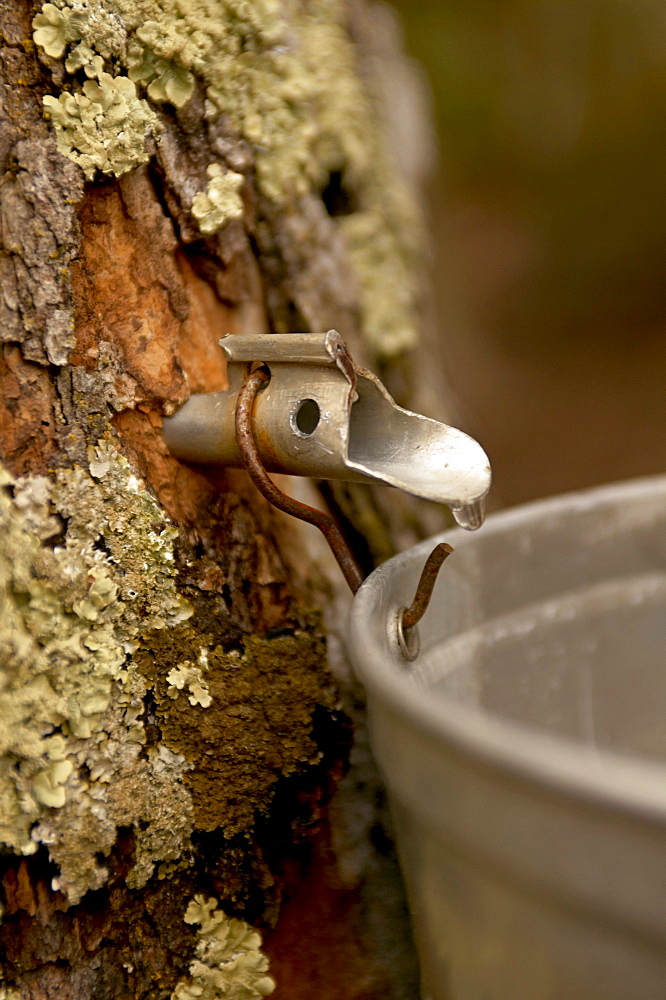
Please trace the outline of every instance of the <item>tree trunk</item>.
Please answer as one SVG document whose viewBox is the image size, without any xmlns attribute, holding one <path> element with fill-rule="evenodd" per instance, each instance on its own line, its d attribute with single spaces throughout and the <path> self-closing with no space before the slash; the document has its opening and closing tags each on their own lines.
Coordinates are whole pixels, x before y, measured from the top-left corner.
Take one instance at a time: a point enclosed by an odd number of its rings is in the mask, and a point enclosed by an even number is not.
<svg viewBox="0 0 666 1000">
<path fill-rule="evenodd" d="M 389 11 L 343 0 L 62 0 L 41 5 L 11 0 L 2 5 L 1 268 L 0 533 L 0 829 L 3 914 L 0 998 L 253 998 L 271 993 L 284 1000 L 415 997 L 414 966 L 381 793 L 359 725 L 350 768 L 351 718 L 362 719 L 361 701 L 335 640 L 327 651 L 325 633 L 340 627 L 347 598 L 325 546 L 311 530 L 268 507 L 241 472 L 190 467 L 169 456 L 160 423 L 193 393 L 224 389 L 227 371 L 217 341 L 225 333 L 340 330 L 358 359 L 380 369 L 406 403 L 413 394 L 408 356 L 419 331 L 421 233 L 410 193 L 423 163 L 417 140 L 405 142 L 401 165 L 390 154 L 405 103 L 411 121 L 419 86 L 399 51 Z M 326 499 L 339 515 L 366 569 L 423 530 L 423 515 L 402 501 L 358 487 L 327 488 Z"/>
</svg>

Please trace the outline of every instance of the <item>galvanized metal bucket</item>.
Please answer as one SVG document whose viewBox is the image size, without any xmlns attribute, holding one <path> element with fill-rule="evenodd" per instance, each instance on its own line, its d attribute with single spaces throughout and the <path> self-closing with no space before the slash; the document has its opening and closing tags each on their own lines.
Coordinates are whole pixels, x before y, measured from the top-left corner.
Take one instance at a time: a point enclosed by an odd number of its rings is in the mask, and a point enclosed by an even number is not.
<svg viewBox="0 0 666 1000">
<path fill-rule="evenodd" d="M 441 574 L 430 607 L 419 627 L 421 655 L 410 664 L 401 653 L 396 634 L 396 611 L 411 598 L 432 539 L 389 561 L 371 575 L 355 597 L 351 622 L 351 648 L 356 670 L 367 691 L 372 743 L 390 794 L 427 995 L 434 1000 L 664 1000 L 666 996 L 666 477 L 641 480 L 540 502 L 490 517 L 482 530 L 473 536 L 455 529 L 440 537 L 456 548 Z"/>
</svg>

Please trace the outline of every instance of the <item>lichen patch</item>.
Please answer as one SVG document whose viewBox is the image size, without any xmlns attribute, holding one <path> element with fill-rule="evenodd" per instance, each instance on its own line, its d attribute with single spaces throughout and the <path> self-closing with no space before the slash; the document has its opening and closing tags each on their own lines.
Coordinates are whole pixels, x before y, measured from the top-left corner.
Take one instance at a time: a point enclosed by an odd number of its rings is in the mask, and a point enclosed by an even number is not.
<svg viewBox="0 0 666 1000">
<path fill-rule="evenodd" d="M 243 216 L 243 204 L 240 191 L 244 181 L 243 175 L 228 170 L 224 172 L 219 164 L 210 164 L 207 169 L 209 180 L 206 190 L 195 195 L 192 204 L 192 213 L 198 221 L 202 233 L 209 235 L 219 231 L 228 221 Z"/>
<path fill-rule="evenodd" d="M 186 107 L 198 86 L 209 128 L 238 136 L 251 149 L 255 183 L 264 199 L 284 210 L 304 197 L 321 198 L 332 177 L 341 178 L 356 206 L 350 218 L 334 216 L 331 224 L 341 232 L 358 279 L 363 334 L 375 354 L 390 356 L 415 345 L 418 330 L 417 307 L 420 232 L 416 212 L 390 161 L 373 102 L 362 77 L 340 0 L 300 0 L 285 7 L 276 0 L 191 0 L 86 0 L 60 0 L 45 4 L 34 20 L 34 40 L 48 55 L 65 59 L 64 67 L 69 74 L 95 73 L 97 81 L 87 81 L 80 90 L 73 80 L 72 92 L 44 98 L 57 132 L 58 148 L 82 167 L 88 180 L 98 171 L 117 176 L 148 160 L 150 136 L 158 133 L 157 119 L 149 104 L 162 109 Z M 184 192 L 183 200 L 205 236 L 214 236 L 231 220 L 244 214 L 239 190 L 244 178 L 222 162 L 209 163 L 207 189 Z"/>
<path fill-rule="evenodd" d="M 134 879 L 138 883 L 150 876 L 155 861 L 178 856 L 191 829 L 189 795 L 181 781 L 187 766 L 182 758 L 163 759 L 142 751 L 145 735 L 140 718 L 146 686 L 130 657 L 143 633 L 183 622 L 192 610 L 176 590 L 173 544 L 177 532 L 109 440 L 90 450 L 90 468 L 59 469 L 54 477 L 13 478 L 2 470 L 0 483 L 0 695 L 0 843 L 29 854 L 43 841 L 61 867 L 61 886 L 74 899 L 103 881 L 105 874 L 95 860 L 96 853 L 110 850 L 118 827 L 172 812 L 167 821 L 155 823 L 151 847 L 139 839 Z M 166 780 L 170 795 L 158 794 Z"/>
<path fill-rule="evenodd" d="M 217 908 L 217 900 L 198 895 L 188 905 L 184 918 L 184 922 L 197 926 L 196 956 L 189 966 L 189 978 L 178 983 L 172 994 L 172 1000 L 222 1000 L 226 997 L 235 1000 L 258 1000 L 273 993 L 276 983 L 268 974 L 269 962 L 261 950 L 261 935 L 244 921 L 229 918 Z"/>
<path fill-rule="evenodd" d="M 92 180 L 97 172 L 119 176 L 150 160 L 146 140 L 159 129 L 157 118 L 147 103 L 137 97 L 135 84 L 126 75 L 114 77 L 102 70 L 92 59 L 91 65 L 96 71 L 96 79 L 89 79 L 83 85 L 81 92 L 62 93 L 58 99 L 48 94 L 42 99 L 55 129 L 58 150 L 81 167 L 87 180 Z"/>
<path fill-rule="evenodd" d="M 199 660 L 202 666 L 196 666 L 187 660 L 172 668 L 167 675 L 167 681 L 169 685 L 167 689 L 167 695 L 172 698 L 176 698 L 179 691 L 187 690 L 189 703 L 193 706 L 198 705 L 204 708 L 210 707 L 212 699 L 202 668 L 207 669 L 208 656 L 206 648 L 201 648 Z"/>
<path fill-rule="evenodd" d="M 161 58 L 147 45 L 141 44 L 150 26 L 143 25 L 137 31 L 136 37 L 130 42 L 127 61 L 129 78 L 137 84 L 146 88 L 148 97 L 158 103 L 168 102 L 179 108 L 184 106 L 191 99 L 194 88 L 194 77 L 191 72 L 172 60 Z"/>
<path fill-rule="evenodd" d="M 126 33 L 121 20 L 110 5 L 101 0 L 90 2 L 86 0 L 69 0 L 69 2 L 45 3 L 33 20 L 33 38 L 36 45 L 40 47 L 51 57 L 60 58 L 71 44 L 76 44 L 75 51 L 83 46 L 90 51 L 94 50 L 106 59 L 123 54 L 126 43 Z M 82 64 L 77 60 L 76 67 L 66 67 L 71 73 Z"/>
</svg>

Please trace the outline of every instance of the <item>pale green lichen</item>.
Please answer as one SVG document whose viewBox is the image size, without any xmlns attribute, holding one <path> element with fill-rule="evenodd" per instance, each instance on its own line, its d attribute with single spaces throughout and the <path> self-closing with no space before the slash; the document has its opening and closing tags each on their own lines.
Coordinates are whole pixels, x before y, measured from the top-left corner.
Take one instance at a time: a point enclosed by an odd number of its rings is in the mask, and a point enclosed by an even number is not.
<svg viewBox="0 0 666 1000">
<path fill-rule="evenodd" d="M 66 800 L 64 785 L 74 769 L 70 760 L 61 760 L 53 763 L 50 767 L 36 775 L 32 782 L 32 793 L 37 802 L 48 807 L 55 808 L 64 806 Z"/>
<path fill-rule="evenodd" d="M 258 182 L 264 194 L 276 202 L 323 187 L 329 172 L 346 166 L 357 178 L 370 168 L 375 151 L 368 126 L 372 113 L 354 62 L 353 46 L 340 21 L 341 8 L 337 0 L 317 0 L 313 3 L 293 5 L 287 12 L 277 0 L 224 0 L 197 0 L 185 5 L 176 0 L 113 0 L 125 26 L 153 56 L 177 64 L 202 79 L 206 91 L 208 118 L 223 116 L 254 147 Z"/>
<path fill-rule="evenodd" d="M 79 39 L 80 35 L 73 28 L 71 22 L 72 11 L 68 8 L 61 10 L 52 3 L 46 3 L 33 20 L 33 37 L 35 44 L 43 48 L 47 55 L 57 58 L 63 55 L 67 46 L 71 42 Z"/>
<path fill-rule="evenodd" d="M 3 469 L 0 478 L 0 754 L 0 844 L 30 854 L 43 841 L 61 869 L 60 885 L 73 899 L 104 881 L 105 873 L 95 856 L 112 848 L 118 826 L 153 819 L 155 824 L 137 842 L 136 862 L 129 879 L 139 884 L 151 875 L 155 862 L 179 857 L 191 831 L 191 802 L 182 780 L 187 767 L 182 757 L 165 749 L 145 753 L 141 717 L 146 684 L 132 666 L 131 656 L 143 632 L 183 622 L 192 611 L 176 590 L 173 545 L 177 532 L 166 522 L 164 513 L 110 442 L 102 442 L 90 452 L 90 468 L 58 469 L 52 481 L 43 476 L 13 480 Z"/>
<path fill-rule="evenodd" d="M 92 64 L 95 54 L 94 50 L 87 46 L 84 42 L 80 42 L 72 51 L 65 62 L 65 67 L 68 73 L 74 73 L 78 70 L 88 65 Z"/>
<path fill-rule="evenodd" d="M 189 838 L 193 828 L 192 796 L 185 786 L 188 766 L 183 757 L 164 746 L 146 748 L 143 727 L 138 717 L 144 706 L 137 695 L 146 693 L 144 687 L 137 685 L 131 699 L 125 693 L 103 717 L 100 730 L 87 740 L 70 743 L 70 751 L 79 767 L 69 783 L 71 793 L 63 808 L 50 811 L 42 817 L 32 833 L 34 839 L 47 845 L 51 857 L 61 870 L 53 887 L 66 892 L 71 902 L 76 902 L 87 890 L 102 887 L 109 873 L 100 856 L 110 852 L 116 841 L 118 827 L 135 828 L 133 864 L 125 880 L 130 888 L 141 888 L 153 874 L 156 864 L 165 861 L 187 866 Z"/>
<path fill-rule="evenodd" d="M 128 77 L 134 82 L 147 88 L 149 98 L 159 103 L 168 102 L 177 107 L 182 107 L 191 99 L 194 88 L 194 76 L 190 71 L 172 61 L 158 57 L 151 49 L 144 45 L 137 39 L 133 39 L 127 51 Z M 137 35 L 141 38 L 141 28 Z"/>
<path fill-rule="evenodd" d="M 126 40 L 126 33 L 120 18 L 104 0 L 70 0 L 66 4 L 60 0 L 56 3 L 45 3 L 33 20 L 33 39 L 47 54 L 55 58 L 61 58 L 69 44 L 76 42 L 82 42 L 105 58 L 121 55 L 124 51 Z M 74 71 L 68 68 L 68 72 Z"/>
<path fill-rule="evenodd" d="M 58 99 L 50 95 L 44 96 L 43 101 L 55 128 L 58 150 L 79 165 L 87 179 L 93 179 L 96 171 L 119 176 L 148 161 L 149 155 L 146 149 L 146 141 L 158 128 L 157 119 L 146 102 L 137 98 L 135 84 L 127 77 L 114 77 L 101 71 L 97 80 L 90 79 L 84 83 L 81 93 L 62 93 Z"/>
<path fill-rule="evenodd" d="M 243 921 L 229 918 L 218 908 L 217 900 L 197 895 L 187 908 L 184 918 L 186 923 L 198 925 L 196 955 L 189 967 L 190 978 L 179 982 L 172 994 L 172 1000 L 253 1000 L 270 995 L 275 989 L 275 982 L 268 974 L 269 961 L 261 951 L 261 938 L 259 933 Z"/>
<path fill-rule="evenodd" d="M 148 50 L 187 68 L 201 78 L 206 89 L 208 118 L 223 116 L 254 149 L 258 185 L 265 196 L 278 204 L 323 188 L 331 172 L 343 172 L 347 184 L 357 191 L 362 210 L 334 222 L 343 231 L 359 281 L 363 328 L 366 338 L 377 354 L 393 355 L 414 345 L 417 339 L 416 286 L 418 226 L 415 212 L 389 165 L 378 129 L 375 114 L 356 64 L 352 42 L 341 22 L 341 5 L 335 0 L 321 0 L 292 6 L 287 14 L 276 1 L 252 4 L 230 0 L 221 5 L 205 0 L 182 6 L 175 0 L 115 0 L 128 30 L 136 29 Z M 213 200 L 208 191 L 195 197 L 193 212 L 206 236 L 222 226 L 207 204 Z M 139 10 L 147 21 L 137 26 Z"/>
<path fill-rule="evenodd" d="M 177 15 L 176 0 L 158 5 L 148 1 L 139 4 L 153 19 L 144 31 L 144 38 L 165 57 L 178 59 L 205 80 L 208 115 L 212 118 L 223 114 L 255 150 L 257 180 L 264 196 L 277 203 L 324 188 L 330 174 L 338 170 L 358 193 L 361 211 L 335 221 L 344 234 L 359 281 L 363 328 L 367 341 L 378 354 L 393 355 L 414 345 L 418 336 L 416 272 L 419 258 L 415 246 L 420 238 L 417 215 L 388 162 L 372 106 L 356 65 L 352 42 L 341 22 L 341 5 L 333 0 L 320 0 L 290 8 L 288 18 L 276 3 L 253 4 L 226 2 L 223 10 L 202 2 Z"/>
<path fill-rule="evenodd" d="M 351 258 L 360 283 L 361 319 L 368 343 L 379 355 L 392 356 L 414 346 L 417 341 L 417 331 L 414 319 L 414 279 L 408 257 L 395 252 L 396 237 L 386 228 L 386 220 L 376 211 L 352 213 L 339 219 L 339 226 L 344 234 Z"/>
<path fill-rule="evenodd" d="M 60 0 L 45 5 L 35 20 L 35 41 L 50 53 L 63 52 L 80 37 L 79 46 L 69 53 L 66 68 L 72 72 L 89 64 L 91 50 L 109 60 L 106 24 L 120 24 L 127 41 L 125 48 L 116 41 L 114 75 L 127 68 L 129 81 L 145 88 L 149 100 L 182 106 L 190 99 L 197 79 L 206 94 L 205 116 L 234 129 L 253 149 L 257 183 L 263 196 L 282 206 L 301 196 L 320 193 L 332 173 L 340 173 L 358 201 L 360 219 L 336 218 L 334 224 L 343 230 L 359 283 L 364 334 L 377 354 L 391 355 L 412 346 L 416 340 L 419 254 L 414 252 L 418 223 L 388 157 L 374 107 L 356 62 L 353 43 L 345 26 L 345 6 L 338 0 L 301 0 L 285 5 L 278 0 L 108 0 Z M 144 141 L 152 125 L 129 115 L 121 132 L 133 156 L 112 154 L 118 135 L 104 119 L 96 120 L 94 135 L 82 122 L 77 100 L 62 96 L 61 128 L 70 132 L 59 136 L 59 147 L 74 159 L 75 141 L 85 142 L 87 176 L 97 168 L 113 173 L 145 161 Z M 205 236 L 217 231 L 230 216 L 228 207 L 216 212 L 213 182 L 195 197 L 195 215 Z M 226 173 L 225 203 L 239 209 L 238 190 L 231 190 L 232 175 Z M 92 29 L 95 16 L 99 21 L 99 41 Z"/>
<path fill-rule="evenodd" d="M 229 170 L 224 171 L 218 164 L 210 164 L 207 169 L 209 181 L 206 191 L 197 193 L 192 201 L 192 213 L 198 221 L 202 233 L 209 235 L 218 231 L 230 220 L 241 217 L 243 213 L 243 204 L 240 193 L 244 180 L 244 176 Z"/>
<path fill-rule="evenodd" d="M 208 651 L 202 647 L 199 657 L 200 666 L 196 666 L 189 660 L 184 661 L 171 669 L 167 675 L 168 684 L 167 695 L 171 698 L 176 698 L 179 691 L 183 690 L 186 686 L 190 693 L 188 699 L 191 705 L 199 705 L 205 709 L 212 704 L 212 698 L 207 683 L 203 674 L 203 670 L 207 669 L 208 659 Z"/>
</svg>

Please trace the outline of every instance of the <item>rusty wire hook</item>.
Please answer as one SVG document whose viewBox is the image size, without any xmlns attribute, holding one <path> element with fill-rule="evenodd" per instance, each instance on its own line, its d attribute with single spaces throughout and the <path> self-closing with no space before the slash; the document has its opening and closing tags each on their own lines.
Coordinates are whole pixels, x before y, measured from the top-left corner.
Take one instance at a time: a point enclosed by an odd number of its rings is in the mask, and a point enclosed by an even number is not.
<svg viewBox="0 0 666 1000">
<path fill-rule="evenodd" d="M 254 436 L 252 419 L 254 402 L 258 393 L 270 380 L 270 374 L 259 368 L 247 376 L 239 392 L 235 414 L 235 425 L 238 444 L 245 467 L 256 487 L 269 502 L 284 512 L 314 525 L 322 531 L 353 593 L 357 591 L 363 581 L 362 573 L 337 524 L 330 516 L 319 510 L 294 499 L 283 493 L 268 476 L 261 460 Z"/>
<path fill-rule="evenodd" d="M 260 368 L 247 375 L 239 392 L 235 412 L 235 428 L 238 445 L 245 468 L 256 487 L 271 504 L 286 513 L 316 526 L 324 535 L 351 590 L 355 594 L 363 582 L 362 573 L 337 524 L 332 517 L 283 493 L 267 475 L 255 441 L 253 425 L 253 410 L 257 395 L 270 381 L 270 372 Z M 448 543 L 439 543 L 431 553 L 424 566 L 412 604 L 398 612 L 398 641 L 405 659 L 414 660 L 418 654 L 418 637 L 414 629 L 428 607 L 441 565 L 453 549 Z"/>
<path fill-rule="evenodd" d="M 421 574 L 412 604 L 407 608 L 402 607 L 398 610 L 396 618 L 397 640 L 403 657 L 410 661 L 415 660 L 420 650 L 419 636 L 416 627 L 428 608 L 439 572 L 444 561 L 455 549 L 447 543 L 442 542 L 437 544 L 428 557 Z"/>
</svg>

